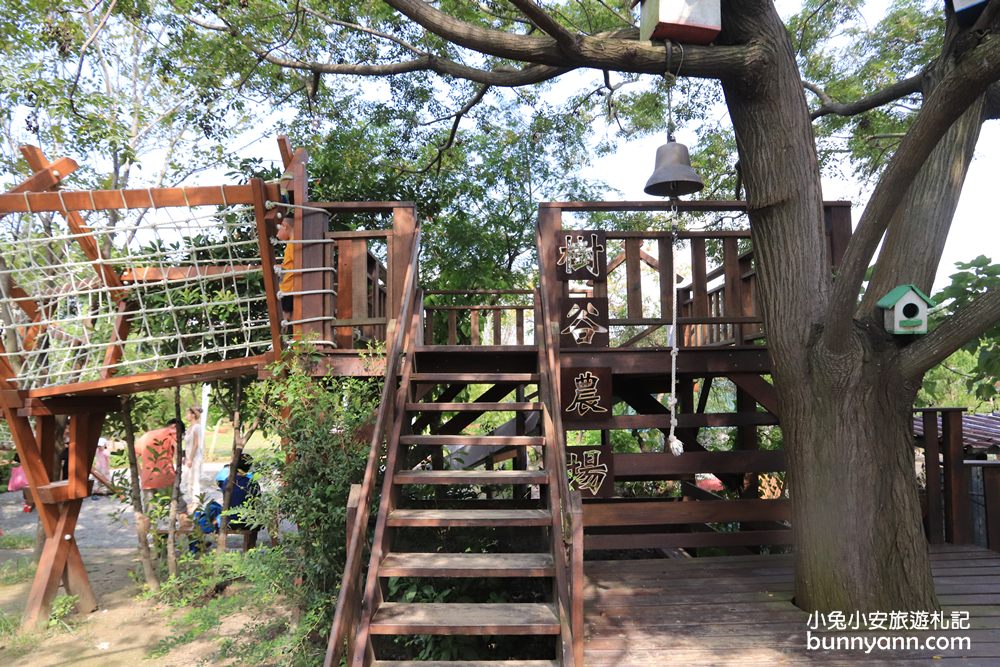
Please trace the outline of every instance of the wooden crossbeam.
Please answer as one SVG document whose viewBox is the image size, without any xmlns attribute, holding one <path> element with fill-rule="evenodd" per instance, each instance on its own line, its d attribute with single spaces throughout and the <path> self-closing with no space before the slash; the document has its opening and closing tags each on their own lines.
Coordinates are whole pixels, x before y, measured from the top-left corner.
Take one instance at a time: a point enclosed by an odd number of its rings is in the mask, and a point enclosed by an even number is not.
<svg viewBox="0 0 1000 667">
<path fill-rule="evenodd" d="M 39 212 L 87 211 L 205 206 L 253 204 L 251 185 L 224 185 L 220 186 L 205 186 L 120 190 L 64 191 L 60 193 L 42 192 L 0 195 L 0 215 L 21 212 Z M 268 200 L 276 201 L 278 197 L 277 184 L 267 184 Z"/>
<path fill-rule="evenodd" d="M 242 264 L 227 266 L 180 266 L 163 269 L 155 267 L 139 267 L 124 271 L 121 275 L 121 280 L 126 283 L 160 282 L 165 281 L 176 281 L 194 279 L 222 279 L 230 276 L 263 270 L 260 264 Z"/>
</svg>

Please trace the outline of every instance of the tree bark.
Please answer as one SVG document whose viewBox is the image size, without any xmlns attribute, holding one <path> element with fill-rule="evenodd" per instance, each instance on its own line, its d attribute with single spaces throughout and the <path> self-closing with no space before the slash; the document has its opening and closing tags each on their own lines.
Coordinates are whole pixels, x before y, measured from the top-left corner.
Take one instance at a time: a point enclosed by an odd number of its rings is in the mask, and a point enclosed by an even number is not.
<svg viewBox="0 0 1000 667">
<path fill-rule="evenodd" d="M 174 389 L 174 403 L 176 424 L 175 467 L 175 475 L 172 488 L 168 519 L 168 536 L 166 550 L 168 571 L 171 577 L 176 577 L 178 573 L 177 556 L 177 539 L 178 505 L 179 501 L 183 460 L 183 437 L 181 425 L 180 390 L 179 386 Z"/>
<path fill-rule="evenodd" d="M 217 545 L 218 553 L 223 554 L 226 550 L 226 545 L 229 528 L 230 518 L 227 513 L 231 506 L 232 493 L 235 483 L 238 463 L 244 447 L 244 441 L 242 432 L 241 413 L 240 407 L 242 403 L 242 378 L 236 378 L 235 393 L 231 415 L 233 431 L 233 444 L 228 477 L 223 492 L 222 513 L 220 517 L 219 537 Z"/>
<path fill-rule="evenodd" d="M 126 446 L 129 464 L 131 487 L 131 500 L 133 508 L 139 555 L 147 586 L 154 592 L 159 591 L 159 581 L 152 560 L 151 551 L 148 542 L 149 519 L 144 511 L 141 494 L 137 457 L 135 447 L 135 431 L 131 416 L 131 397 L 125 397 L 122 409 L 122 416 L 125 433 Z"/>
<path fill-rule="evenodd" d="M 734 127 L 746 184 L 759 292 L 779 400 L 796 537 L 795 602 L 804 609 L 823 611 L 929 609 L 936 607 L 915 482 L 909 415 L 917 386 L 905 383 L 891 363 L 899 349 L 881 329 L 847 326 L 850 335 L 833 350 L 824 346 L 821 326 L 829 310 L 833 275 L 824 232 L 819 172 L 806 103 L 787 34 L 771 3 L 733 3 L 728 4 L 723 38 L 734 43 L 756 39 L 758 52 L 767 55 L 757 68 L 763 74 L 757 79 L 722 80 Z"/>
</svg>

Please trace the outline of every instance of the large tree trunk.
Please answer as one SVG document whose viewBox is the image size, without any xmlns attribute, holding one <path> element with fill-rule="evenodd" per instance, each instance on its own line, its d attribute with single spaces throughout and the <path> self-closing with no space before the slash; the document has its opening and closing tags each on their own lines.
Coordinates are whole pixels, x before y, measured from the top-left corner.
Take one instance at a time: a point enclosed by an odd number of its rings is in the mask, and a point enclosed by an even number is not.
<svg viewBox="0 0 1000 667">
<path fill-rule="evenodd" d="M 911 410 L 917 387 L 903 382 L 889 360 L 895 352 L 895 344 L 881 330 L 857 328 L 854 337 L 861 354 L 835 358 L 814 347 L 809 376 L 793 379 L 782 393 L 782 426 L 786 444 L 796 537 L 795 602 L 804 609 L 827 611 L 929 610 L 937 607 L 922 524 L 914 466 Z"/>
<path fill-rule="evenodd" d="M 897 350 L 882 331 L 857 328 L 836 354 L 821 346 L 820 328 L 829 306 L 833 274 L 825 238 L 818 166 L 807 107 L 786 30 L 769 2 L 729 2 L 723 40 L 750 44 L 760 59 L 757 78 L 722 81 L 734 126 L 747 190 L 759 294 L 779 400 L 796 534 L 796 603 L 803 609 L 829 611 L 905 609 L 930 609 L 936 606 L 920 517 L 910 438 L 910 412 L 916 389 L 893 375 L 891 360 Z"/>
</svg>

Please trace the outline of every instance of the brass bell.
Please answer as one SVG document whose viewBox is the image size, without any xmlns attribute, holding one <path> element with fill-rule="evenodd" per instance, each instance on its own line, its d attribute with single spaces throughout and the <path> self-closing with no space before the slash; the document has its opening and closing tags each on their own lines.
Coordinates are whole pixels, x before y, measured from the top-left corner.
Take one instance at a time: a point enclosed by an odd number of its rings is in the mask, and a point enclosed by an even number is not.
<svg viewBox="0 0 1000 667">
<path fill-rule="evenodd" d="M 701 178 L 691 166 L 688 148 L 684 145 L 673 141 L 671 137 L 666 143 L 657 149 L 654 170 L 643 190 L 646 194 L 673 198 L 697 192 L 704 188 L 704 184 Z"/>
</svg>

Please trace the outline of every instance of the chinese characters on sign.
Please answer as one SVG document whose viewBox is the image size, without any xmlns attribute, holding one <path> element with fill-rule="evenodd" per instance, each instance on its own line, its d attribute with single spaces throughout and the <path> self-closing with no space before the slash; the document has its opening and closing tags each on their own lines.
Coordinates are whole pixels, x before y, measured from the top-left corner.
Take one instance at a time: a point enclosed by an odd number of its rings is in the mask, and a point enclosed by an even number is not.
<svg viewBox="0 0 1000 667">
<path fill-rule="evenodd" d="M 589 368 L 563 368 L 561 372 L 562 394 L 561 398 L 564 421 L 573 421 L 597 418 L 610 414 L 612 400 L 610 367 L 591 367 Z"/>
<path fill-rule="evenodd" d="M 571 450 L 583 448 L 574 447 L 569 450 L 567 461 L 567 466 L 569 473 L 571 487 L 588 491 L 593 495 L 598 495 L 609 472 L 607 464 L 601 462 L 602 451 L 598 449 L 586 449 L 579 454 Z"/>
<path fill-rule="evenodd" d="M 571 348 L 583 346 L 604 347 L 609 346 L 608 311 L 608 298 L 571 298 L 564 302 L 560 334 L 560 348 Z"/>
<path fill-rule="evenodd" d="M 557 271 L 558 280 L 585 280 L 606 281 L 606 254 L 605 233 L 598 231 L 560 231 L 557 245 L 558 253 L 556 265 L 562 268 Z"/>
</svg>

